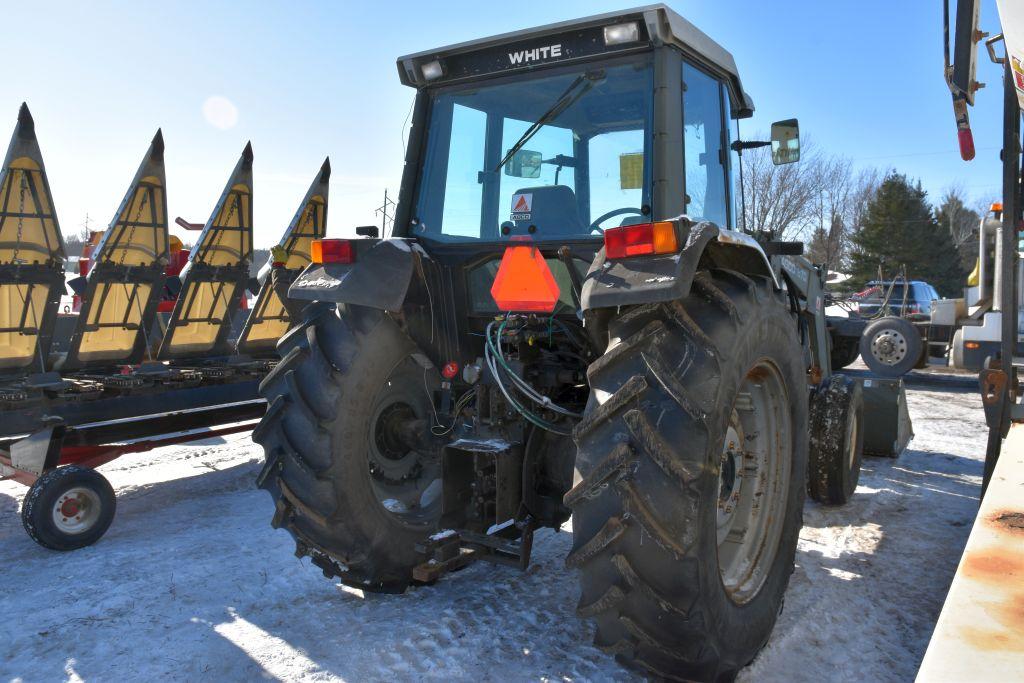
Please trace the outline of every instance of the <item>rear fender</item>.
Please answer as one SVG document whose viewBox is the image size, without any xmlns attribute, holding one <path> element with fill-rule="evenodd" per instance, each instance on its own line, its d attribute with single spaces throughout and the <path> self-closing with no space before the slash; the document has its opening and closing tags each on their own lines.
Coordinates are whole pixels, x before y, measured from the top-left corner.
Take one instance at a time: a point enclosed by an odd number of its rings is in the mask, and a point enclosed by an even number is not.
<svg viewBox="0 0 1024 683">
<path fill-rule="evenodd" d="M 415 265 L 415 259 L 425 254 L 419 245 L 409 240 L 394 238 L 385 240 L 354 239 L 356 258 L 353 264 L 309 264 L 291 285 L 287 293 L 291 299 L 353 304 L 394 312 L 400 311 L 406 296 Z"/>
<path fill-rule="evenodd" d="M 702 262 L 714 267 L 727 268 L 749 275 L 769 276 L 777 289 L 778 284 L 767 257 L 758 242 L 746 234 L 721 228 L 709 222 L 691 224 L 685 219 L 679 219 L 678 234 L 685 236 L 685 245 L 680 252 L 666 255 L 633 257 L 619 260 L 606 261 L 604 248 L 598 253 L 583 284 L 581 300 L 583 310 L 587 310 L 677 300 L 689 295 L 694 276 Z"/>
</svg>

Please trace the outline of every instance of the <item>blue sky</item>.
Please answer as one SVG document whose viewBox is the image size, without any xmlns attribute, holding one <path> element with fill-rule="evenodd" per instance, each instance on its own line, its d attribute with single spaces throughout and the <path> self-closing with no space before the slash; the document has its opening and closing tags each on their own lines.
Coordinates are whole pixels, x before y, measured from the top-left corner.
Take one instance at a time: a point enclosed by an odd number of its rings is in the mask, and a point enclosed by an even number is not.
<svg viewBox="0 0 1024 683">
<path fill-rule="evenodd" d="M 156 127 L 163 127 L 167 148 L 169 212 L 195 222 L 204 222 L 246 140 L 252 139 L 256 157 L 254 203 L 257 246 L 276 241 L 323 159 L 330 154 L 333 170 L 328 232 L 333 235 L 350 234 L 354 226 L 372 223 L 385 188 L 397 193 L 404 151 L 403 135 L 413 93 L 398 82 L 395 57 L 446 44 L 630 6 L 606 0 L 498 3 L 456 1 L 440 3 L 184 2 L 162 3 L 3 3 L 6 60 L 0 88 L 0 138 L 7 139 L 22 100 L 31 105 L 64 233 L 76 232 L 88 212 L 95 228 L 108 223 Z M 1000 71 L 982 56 L 978 78 L 990 84 L 971 113 L 979 157 L 968 165 L 959 159 L 949 95 L 942 79 L 942 21 L 940 4 L 931 0 L 843 1 L 795 0 L 782 6 L 760 0 L 691 0 L 668 3 L 734 54 L 745 86 L 757 108 L 754 119 L 743 123 L 744 131 L 766 130 L 773 120 L 794 116 L 819 147 L 852 158 L 857 165 L 893 168 L 921 180 L 933 198 L 956 182 L 977 200 L 999 196 Z M 994 0 L 985 0 L 981 27 L 998 31 Z"/>
</svg>

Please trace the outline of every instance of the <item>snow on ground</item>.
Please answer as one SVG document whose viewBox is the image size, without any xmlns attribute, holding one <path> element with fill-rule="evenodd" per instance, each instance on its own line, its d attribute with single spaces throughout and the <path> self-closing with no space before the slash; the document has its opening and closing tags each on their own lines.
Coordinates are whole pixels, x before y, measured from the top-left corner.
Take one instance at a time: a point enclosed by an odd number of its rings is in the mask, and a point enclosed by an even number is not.
<svg viewBox="0 0 1024 683">
<path fill-rule="evenodd" d="M 329 583 L 309 561 L 296 559 L 287 533 L 270 529 L 271 497 L 253 487 L 262 452 L 243 435 L 123 457 L 101 468 L 118 492 L 118 513 L 108 534 L 95 546 L 64 555 L 43 550 L 25 536 L 17 515 L 24 487 L 0 481 L 0 679 L 25 681 L 171 679 L 251 680 L 259 678 L 296 680 L 638 680 L 590 644 L 592 633 L 575 615 L 576 581 L 562 563 L 571 545 L 571 533 L 538 532 L 533 565 L 527 572 L 480 563 L 429 587 L 398 596 L 366 595 Z M 868 459 L 853 503 L 833 510 L 808 502 L 798 555 L 783 614 L 766 649 L 741 676 L 741 680 L 834 681 L 913 680 L 976 512 L 985 439 L 983 416 L 976 391 L 929 387 L 911 389 L 909 399 L 917 437 L 899 460 Z"/>
</svg>

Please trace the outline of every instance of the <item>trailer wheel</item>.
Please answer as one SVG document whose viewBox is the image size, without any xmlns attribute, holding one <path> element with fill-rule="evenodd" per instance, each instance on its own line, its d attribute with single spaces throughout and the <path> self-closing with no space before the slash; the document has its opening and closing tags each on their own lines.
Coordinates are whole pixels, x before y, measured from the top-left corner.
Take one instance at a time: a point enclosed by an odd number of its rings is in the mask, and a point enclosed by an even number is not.
<svg viewBox="0 0 1024 683">
<path fill-rule="evenodd" d="M 581 591 L 578 614 L 596 621 L 595 643 L 624 662 L 659 677 L 693 680 L 730 680 L 764 647 L 778 615 L 794 561 L 806 484 L 807 432 L 807 394 L 805 372 L 796 320 L 767 280 L 717 271 L 698 273 L 692 294 L 679 302 L 644 305 L 625 310 L 610 321 L 608 350 L 587 369 L 592 393 L 584 416 L 573 434 L 577 443 L 576 484 L 564 499 L 573 512 L 573 548 L 566 565 L 579 568 Z"/>
<path fill-rule="evenodd" d="M 63 551 L 73 550 L 93 544 L 102 537 L 109 527 L 115 514 L 116 500 L 114 491 L 107 479 L 94 470 L 74 465 L 69 465 L 46 472 L 30 488 L 24 500 L 21 512 L 22 523 L 29 536 L 40 545 L 49 549 Z"/>
<path fill-rule="evenodd" d="M 870 370 L 877 375 L 884 377 L 900 377 L 913 369 L 920 359 L 923 343 L 917 328 L 910 322 L 902 318 L 887 316 L 869 324 L 864 331 L 860 343 L 860 354 Z"/>
<path fill-rule="evenodd" d="M 432 410 L 431 393 L 440 387 L 440 374 L 387 314 L 374 308 L 315 306 L 307 308 L 304 321 L 279 341 L 278 350 L 283 359 L 261 384 L 260 392 L 268 401 L 268 411 L 252 437 L 264 447 L 266 462 L 257 482 L 273 496 L 277 508 L 271 525 L 286 528 L 296 540 L 296 555 L 308 555 L 327 577 L 338 577 L 344 584 L 377 592 L 402 592 L 412 580 L 412 569 L 424 559 L 414 548 L 436 529 L 441 510 L 440 449 L 410 443 L 411 439 L 429 441 Z"/>
<path fill-rule="evenodd" d="M 822 384 L 812 397 L 810 407 L 810 443 L 808 463 L 808 494 L 817 502 L 829 505 L 840 505 L 849 501 L 858 483 L 863 453 L 864 433 L 863 417 L 864 413 L 862 389 L 859 383 L 844 375 L 833 375 L 828 382 Z"/>
</svg>

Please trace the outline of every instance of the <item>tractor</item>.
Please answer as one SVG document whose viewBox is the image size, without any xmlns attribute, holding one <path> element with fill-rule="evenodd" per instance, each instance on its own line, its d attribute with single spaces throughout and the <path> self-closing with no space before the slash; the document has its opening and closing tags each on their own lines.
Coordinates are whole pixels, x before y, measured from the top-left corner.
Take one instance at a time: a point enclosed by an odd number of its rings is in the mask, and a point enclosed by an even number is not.
<svg viewBox="0 0 1024 683">
<path fill-rule="evenodd" d="M 628 665 L 666 677 L 707 680 L 732 677 L 755 657 L 773 629 L 793 567 L 806 490 L 827 504 L 846 501 L 855 489 L 865 431 L 862 384 L 830 371 L 821 271 L 802 258 L 802 245 L 736 229 L 741 198 L 736 183 L 742 151 L 769 144 L 776 164 L 799 161 L 799 128 L 794 118 L 774 124 L 770 141 L 742 141 L 736 123 L 754 112 L 730 54 L 669 7 L 658 5 L 512 33 L 401 57 L 397 64 L 402 83 L 416 90 L 401 188 L 391 232 L 364 225 L 354 238 L 316 240 L 311 263 L 290 285 L 288 297 L 304 305 L 303 319 L 278 341 L 281 361 L 260 386 L 269 407 L 254 436 L 266 453 L 257 483 L 275 499 L 273 526 L 290 531 L 298 553 L 341 582 L 367 591 L 400 592 L 480 560 L 526 567 L 536 528 L 560 528 L 571 519 L 573 546 L 566 565 L 579 569 L 579 615 L 596 623 L 595 642 Z"/>
</svg>

